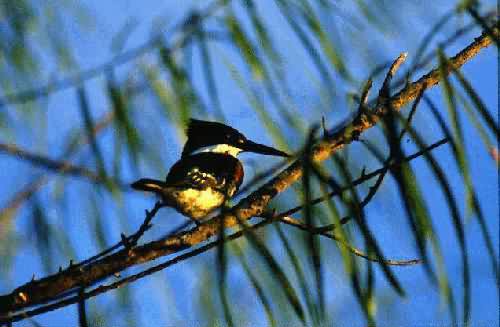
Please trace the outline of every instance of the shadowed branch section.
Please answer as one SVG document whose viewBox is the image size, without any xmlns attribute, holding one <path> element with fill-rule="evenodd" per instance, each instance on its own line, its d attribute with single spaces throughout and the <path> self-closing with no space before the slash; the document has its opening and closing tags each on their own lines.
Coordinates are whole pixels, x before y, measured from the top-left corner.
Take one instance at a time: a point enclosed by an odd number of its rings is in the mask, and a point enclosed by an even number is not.
<svg viewBox="0 0 500 327">
<path fill-rule="evenodd" d="M 226 228 L 239 226 L 241 221 L 247 220 L 253 217 L 263 215 L 269 202 L 278 194 L 284 191 L 302 176 L 304 166 L 302 160 L 296 160 L 273 179 L 241 201 L 230 210 L 191 230 L 168 238 L 164 240 L 155 241 L 134 248 L 124 249 L 101 259 L 87 266 L 69 267 L 65 270 L 39 280 L 34 280 L 24 285 L 19 287 L 9 294 L 0 297 L 0 322 L 8 321 L 9 312 L 15 312 L 34 305 L 48 302 L 65 293 L 85 285 L 91 285 L 112 275 L 135 265 L 151 261 L 162 256 L 178 252 L 197 245 L 218 234 L 221 219 Z M 327 135 L 311 151 L 311 160 L 315 162 L 323 161 L 337 151 L 353 141 L 358 139 L 361 133 L 373 126 L 392 110 L 399 111 L 402 107 L 415 99 L 425 90 L 439 83 L 444 73 L 448 74 L 453 70 L 457 69 L 477 54 L 482 49 L 490 45 L 493 41 L 489 34 L 484 34 L 474 40 L 471 44 L 449 60 L 449 65 L 444 68 L 433 70 L 415 82 L 409 84 L 402 90 L 394 96 L 389 98 L 385 104 L 381 104 L 370 110 L 365 110 L 349 124 L 339 131 L 331 135 Z M 497 38 L 499 34 L 497 29 L 493 29 L 493 35 Z"/>
</svg>

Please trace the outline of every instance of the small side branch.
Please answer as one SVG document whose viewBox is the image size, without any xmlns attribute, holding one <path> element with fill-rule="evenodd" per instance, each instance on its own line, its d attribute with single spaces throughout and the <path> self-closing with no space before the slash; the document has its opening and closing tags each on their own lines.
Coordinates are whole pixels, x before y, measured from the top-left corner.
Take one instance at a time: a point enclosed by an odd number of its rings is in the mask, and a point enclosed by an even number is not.
<svg viewBox="0 0 500 327">
<path fill-rule="evenodd" d="M 154 209 L 144 211 L 146 215 L 143 222 L 137 231 L 133 234 L 128 237 L 121 233 L 121 241 L 101 252 L 75 265 L 75 267 L 79 267 L 87 265 L 113 252 L 118 249 L 122 246 L 130 250 L 137 245 L 137 243 L 144 233 L 152 227 L 151 221 L 160 209 L 165 206 L 162 202 L 158 201 L 153 208 Z"/>
<path fill-rule="evenodd" d="M 84 296 L 85 292 L 85 288 L 81 287 L 78 293 L 79 300 L 78 303 L 78 310 L 79 326 L 82 327 L 86 327 L 90 326 L 88 324 L 86 310 L 85 300 Z"/>
<path fill-rule="evenodd" d="M 382 261 L 365 253 L 342 240 L 334 234 L 326 231 L 310 227 L 302 223 L 298 220 L 292 217 L 288 216 L 284 216 L 278 215 L 280 221 L 286 224 L 297 228 L 301 230 L 326 237 L 334 240 L 344 247 L 349 251 L 355 255 L 363 258 L 370 261 L 374 262 L 381 263 Z M 403 260 L 399 260 L 385 259 L 383 263 L 387 265 L 400 266 L 404 266 L 413 265 L 421 263 L 420 259 Z"/>
</svg>

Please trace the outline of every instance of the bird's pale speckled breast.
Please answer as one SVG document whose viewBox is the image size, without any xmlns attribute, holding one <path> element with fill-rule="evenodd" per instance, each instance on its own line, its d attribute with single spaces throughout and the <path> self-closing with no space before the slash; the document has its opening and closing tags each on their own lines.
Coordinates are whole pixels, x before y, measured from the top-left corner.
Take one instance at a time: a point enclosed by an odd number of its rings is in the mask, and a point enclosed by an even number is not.
<svg viewBox="0 0 500 327">
<path fill-rule="evenodd" d="M 220 192 L 212 188 L 208 188 L 203 190 L 197 189 L 176 190 L 168 195 L 168 202 L 183 214 L 195 219 L 199 219 L 205 217 L 212 211 L 221 206 L 224 202 L 224 195 Z"/>
</svg>

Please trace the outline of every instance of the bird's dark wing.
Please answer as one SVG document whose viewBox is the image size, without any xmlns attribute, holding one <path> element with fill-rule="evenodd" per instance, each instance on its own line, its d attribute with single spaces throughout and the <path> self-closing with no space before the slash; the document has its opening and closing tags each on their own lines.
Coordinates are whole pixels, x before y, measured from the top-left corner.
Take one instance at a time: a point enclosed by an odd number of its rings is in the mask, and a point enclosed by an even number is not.
<svg viewBox="0 0 500 327">
<path fill-rule="evenodd" d="M 229 188 L 237 190 L 241 184 L 243 179 L 243 171 L 241 163 L 235 158 L 229 155 L 218 153 L 205 152 L 184 157 L 172 166 L 166 178 L 166 183 L 168 186 L 181 187 L 191 187 L 201 189 L 207 187 L 212 187 L 220 190 L 226 193 Z"/>
</svg>

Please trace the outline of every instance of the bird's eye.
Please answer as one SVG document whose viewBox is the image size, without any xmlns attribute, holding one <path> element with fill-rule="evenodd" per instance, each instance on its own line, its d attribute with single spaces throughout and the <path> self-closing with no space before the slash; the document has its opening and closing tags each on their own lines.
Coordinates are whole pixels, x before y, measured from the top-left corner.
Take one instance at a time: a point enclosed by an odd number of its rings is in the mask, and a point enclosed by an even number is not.
<svg viewBox="0 0 500 327">
<path fill-rule="evenodd" d="M 239 138 L 237 142 L 240 144 L 243 144 L 244 143 L 244 139 L 240 138 L 240 140 Z"/>
</svg>

